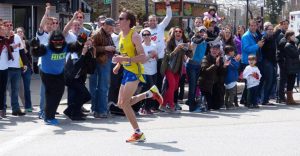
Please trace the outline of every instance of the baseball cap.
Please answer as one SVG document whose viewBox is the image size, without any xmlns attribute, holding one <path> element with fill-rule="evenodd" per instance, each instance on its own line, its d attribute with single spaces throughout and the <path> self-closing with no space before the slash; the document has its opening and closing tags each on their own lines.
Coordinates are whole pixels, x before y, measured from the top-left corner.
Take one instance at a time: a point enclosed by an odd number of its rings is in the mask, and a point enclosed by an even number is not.
<svg viewBox="0 0 300 156">
<path fill-rule="evenodd" d="M 197 32 L 206 32 L 206 30 L 207 30 L 205 26 L 199 26 L 201 27 L 197 27 L 196 31 L 197 29 Z"/>
<path fill-rule="evenodd" d="M 111 26 L 115 26 L 115 21 L 111 18 L 107 18 L 102 22 L 104 23 Z"/>
</svg>

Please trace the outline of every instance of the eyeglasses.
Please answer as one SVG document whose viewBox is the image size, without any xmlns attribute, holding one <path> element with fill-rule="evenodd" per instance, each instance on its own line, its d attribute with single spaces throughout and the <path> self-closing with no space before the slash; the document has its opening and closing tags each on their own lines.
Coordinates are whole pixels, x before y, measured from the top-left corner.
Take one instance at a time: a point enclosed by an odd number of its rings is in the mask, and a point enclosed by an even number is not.
<svg viewBox="0 0 300 156">
<path fill-rule="evenodd" d="M 182 31 L 181 30 L 177 30 L 177 31 L 174 32 L 176 33 L 182 33 Z"/>
<path fill-rule="evenodd" d="M 53 22 L 53 24 L 58 24 L 58 22 Z"/>
<path fill-rule="evenodd" d="M 127 18 L 119 17 L 120 22 L 121 20 L 125 20 Z"/>
<path fill-rule="evenodd" d="M 142 36 L 151 36 L 151 34 L 142 34 Z"/>
<path fill-rule="evenodd" d="M 52 40 L 51 42 L 54 44 L 63 44 L 64 42 L 64 40 L 56 41 Z"/>
<path fill-rule="evenodd" d="M 77 16 L 77 19 L 83 19 L 83 16 Z"/>
</svg>

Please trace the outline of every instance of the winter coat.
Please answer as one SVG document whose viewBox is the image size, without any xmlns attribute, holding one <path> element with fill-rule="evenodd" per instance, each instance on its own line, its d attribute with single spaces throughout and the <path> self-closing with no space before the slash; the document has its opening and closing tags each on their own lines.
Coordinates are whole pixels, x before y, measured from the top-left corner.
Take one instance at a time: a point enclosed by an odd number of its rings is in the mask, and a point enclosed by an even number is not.
<svg viewBox="0 0 300 156">
<path fill-rule="evenodd" d="M 199 80 L 199 84 L 201 91 L 208 92 L 212 94 L 213 86 L 216 83 L 220 82 L 224 82 L 224 78 L 226 73 L 226 69 L 224 68 L 223 67 L 223 61 L 222 60 L 220 64 L 218 67 L 216 64 L 216 58 L 215 58 L 209 54 L 203 58 L 201 65 L 201 70 Z M 223 60 L 223 59 L 222 58 L 220 59 Z"/>
<path fill-rule="evenodd" d="M 254 37 L 250 31 L 249 30 L 243 35 L 242 40 L 242 57 L 241 62 L 244 64 L 248 64 L 248 56 L 251 55 L 256 55 L 257 51 L 259 50 L 259 46 L 257 45 L 257 41 L 258 39 Z M 256 36 L 258 36 L 257 34 Z"/>
<path fill-rule="evenodd" d="M 96 59 L 99 64 L 105 64 L 108 60 L 108 58 L 113 56 L 115 54 L 111 52 L 105 50 L 105 46 L 114 46 L 114 44 L 110 34 L 105 32 L 103 28 L 102 28 L 98 30 L 92 35 L 93 41 L 93 45 L 95 46 L 96 50 Z"/>
<path fill-rule="evenodd" d="M 300 52 L 296 46 L 294 42 L 287 42 L 284 49 L 285 53 L 285 64 L 286 70 L 288 74 L 295 74 L 300 72 L 300 60 L 299 56 Z"/>
</svg>

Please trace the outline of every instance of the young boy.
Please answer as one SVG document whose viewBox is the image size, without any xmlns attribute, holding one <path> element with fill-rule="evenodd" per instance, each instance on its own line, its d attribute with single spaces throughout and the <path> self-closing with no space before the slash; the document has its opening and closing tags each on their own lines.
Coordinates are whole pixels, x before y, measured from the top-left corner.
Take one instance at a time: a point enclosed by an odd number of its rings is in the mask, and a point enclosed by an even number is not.
<svg viewBox="0 0 300 156">
<path fill-rule="evenodd" d="M 243 73 L 243 78 L 247 80 L 247 98 L 248 108 L 259 108 L 256 98 L 257 98 L 257 91 L 259 83 L 260 83 L 261 75 L 259 70 L 258 67 L 255 66 L 256 62 L 256 57 L 253 55 L 249 55 L 248 58 L 249 65 L 246 67 Z"/>
<path fill-rule="evenodd" d="M 225 103 L 226 109 L 230 110 L 235 108 L 234 103 L 234 99 L 236 95 L 237 84 L 238 76 L 239 62 L 241 57 L 238 54 L 235 58 L 234 55 L 235 55 L 234 48 L 231 46 L 225 46 L 224 50 L 225 52 L 225 60 L 230 62 L 229 66 L 227 66 L 227 70 L 225 78 L 225 90 Z"/>
</svg>

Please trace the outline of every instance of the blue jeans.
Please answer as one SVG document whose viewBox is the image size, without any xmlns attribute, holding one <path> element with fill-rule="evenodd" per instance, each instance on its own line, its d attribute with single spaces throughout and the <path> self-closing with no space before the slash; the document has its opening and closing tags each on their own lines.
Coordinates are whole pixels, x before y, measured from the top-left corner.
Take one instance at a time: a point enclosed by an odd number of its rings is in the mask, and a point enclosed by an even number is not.
<svg viewBox="0 0 300 156">
<path fill-rule="evenodd" d="M 260 71 L 260 72 L 262 76 L 260 80 L 260 81 L 257 91 L 258 92 L 257 96 L 257 100 L 260 104 L 262 102 L 264 95 L 264 85 L 263 85 L 265 81 L 264 67 L 264 63 L 263 65 L 264 62 L 257 62 L 256 66 L 257 66 Z"/>
<path fill-rule="evenodd" d="M 99 64 L 97 64 L 95 73 L 90 76 L 89 81 L 89 89 L 91 96 L 92 107 L 91 110 L 97 113 L 106 114 L 108 110 L 107 106 L 108 102 L 108 94 L 110 83 L 111 63 L 111 59 L 109 59 L 106 63 L 101 65 Z"/>
<path fill-rule="evenodd" d="M 189 81 L 188 80 L 189 85 L 188 98 L 189 111 L 194 111 L 198 107 L 195 101 L 196 89 L 197 85 L 197 81 L 200 75 L 200 71 L 201 65 L 196 65 L 189 63 L 188 62 L 186 69 L 187 67 L 187 73 Z"/>
<path fill-rule="evenodd" d="M 22 77 L 24 88 L 25 105 L 25 109 L 29 109 L 32 108 L 31 95 L 30 87 L 31 81 L 31 79 L 32 69 L 30 68 L 29 67 L 25 73 L 22 73 Z"/>
<path fill-rule="evenodd" d="M 263 103 L 267 103 L 269 102 L 269 98 L 272 92 L 273 86 L 275 82 L 276 84 L 276 65 L 271 62 L 267 60 L 266 59 L 263 63 L 263 69 L 264 75 L 263 88 L 264 94 L 263 99 Z"/>
<path fill-rule="evenodd" d="M 21 69 L 18 69 L 14 68 L 12 69 L 8 69 L 8 85 L 6 85 L 11 87 L 11 103 L 13 113 L 15 111 L 21 110 L 20 109 L 20 108 L 18 100 L 19 87 L 21 78 Z M 5 98 L 5 102 L 3 103 L 6 103 L 6 95 Z M 5 106 L 5 110 L 7 108 L 6 104 Z"/>
</svg>

